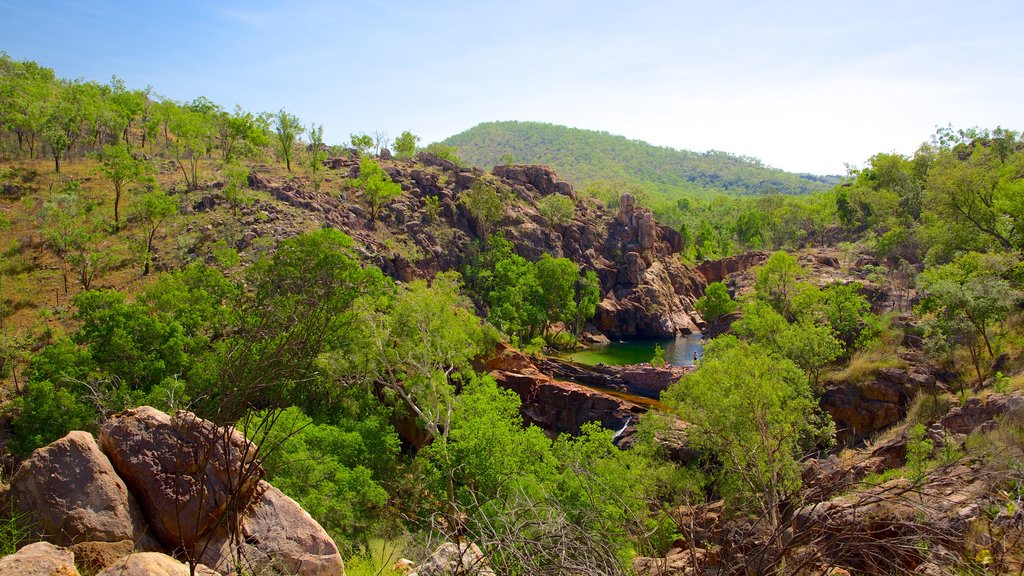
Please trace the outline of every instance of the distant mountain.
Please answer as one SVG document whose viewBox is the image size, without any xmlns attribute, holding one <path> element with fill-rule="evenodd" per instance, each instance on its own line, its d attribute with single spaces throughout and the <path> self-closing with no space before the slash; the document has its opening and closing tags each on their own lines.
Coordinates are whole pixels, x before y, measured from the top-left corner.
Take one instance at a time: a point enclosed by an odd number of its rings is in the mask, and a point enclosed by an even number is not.
<svg viewBox="0 0 1024 576">
<path fill-rule="evenodd" d="M 483 123 L 446 139 L 443 143 L 457 148 L 459 157 L 472 165 L 486 169 L 506 162 L 549 164 L 561 176 L 579 186 L 594 180 L 625 181 L 641 185 L 653 192 L 669 197 L 675 192 L 723 192 L 739 195 L 749 195 L 775 191 L 786 194 L 806 194 L 829 189 L 839 178 L 792 173 L 766 166 L 756 159 L 719 151 L 695 152 L 651 145 L 645 142 L 607 133 L 536 122 L 501 121 Z"/>
</svg>

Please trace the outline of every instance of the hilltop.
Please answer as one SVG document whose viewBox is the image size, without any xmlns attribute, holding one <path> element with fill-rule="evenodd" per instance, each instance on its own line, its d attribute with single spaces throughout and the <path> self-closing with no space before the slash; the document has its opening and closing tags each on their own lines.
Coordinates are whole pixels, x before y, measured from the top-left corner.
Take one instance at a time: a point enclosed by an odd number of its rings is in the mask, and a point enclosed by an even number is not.
<svg viewBox="0 0 1024 576">
<path fill-rule="evenodd" d="M 598 179 L 635 184 L 668 198 L 687 192 L 705 193 L 722 192 L 739 195 L 754 195 L 773 191 L 785 194 L 807 194 L 827 190 L 837 181 L 837 177 L 796 174 L 766 166 L 757 159 L 718 151 L 697 152 L 657 146 L 610 133 L 537 122 L 502 121 L 483 123 L 446 139 L 442 143 L 455 147 L 463 161 L 484 169 L 508 162 L 549 165 L 559 174 L 579 187 Z"/>
</svg>

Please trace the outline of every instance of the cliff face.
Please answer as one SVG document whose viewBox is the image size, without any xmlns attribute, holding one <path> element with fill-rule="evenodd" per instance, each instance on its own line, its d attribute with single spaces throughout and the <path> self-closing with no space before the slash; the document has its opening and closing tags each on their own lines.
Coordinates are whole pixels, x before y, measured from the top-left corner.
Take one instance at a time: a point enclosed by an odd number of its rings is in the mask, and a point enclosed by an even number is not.
<svg viewBox="0 0 1024 576">
<path fill-rule="evenodd" d="M 430 277 L 440 271 L 462 269 L 474 243 L 491 233 L 503 233 L 514 245 L 517 253 L 530 260 L 537 260 L 545 253 L 568 258 L 584 268 L 595 271 L 600 279 L 603 297 L 594 320 L 595 327 L 611 337 L 667 337 L 699 331 L 705 325 L 692 306 L 707 284 L 700 274 L 677 260 L 682 238 L 671 228 L 658 226 L 649 209 L 638 207 L 630 194 L 623 195 L 620 211 L 613 214 L 591 201 L 579 201 L 571 184 L 561 180 L 548 166 L 532 165 L 496 166 L 489 175 L 478 169 L 465 169 L 425 153 L 412 160 L 381 161 L 383 167 L 404 193 L 381 210 L 376 223 L 370 225 L 358 191 L 349 190 L 339 195 L 312 192 L 253 172 L 249 185 L 269 193 L 320 225 L 341 229 L 358 240 L 365 259 L 399 281 Z M 502 216 L 487 228 L 465 208 L 462 195 L 481 179 L 502 192 L 505 198 Z M 574 212 L 567 222 L 556 224 L 547 220 L 537 207 L 544 197 L 557 194 L 574 200 Z M 270 221 L 250 217 L 251 236 L 285 237 L 293 232 L 284 219 L 272 216 Z M 331 178 L 352 178 L 358 175 L 358 161 L 350 158 L 332 158 L 329 163 Z"/>
</svg>

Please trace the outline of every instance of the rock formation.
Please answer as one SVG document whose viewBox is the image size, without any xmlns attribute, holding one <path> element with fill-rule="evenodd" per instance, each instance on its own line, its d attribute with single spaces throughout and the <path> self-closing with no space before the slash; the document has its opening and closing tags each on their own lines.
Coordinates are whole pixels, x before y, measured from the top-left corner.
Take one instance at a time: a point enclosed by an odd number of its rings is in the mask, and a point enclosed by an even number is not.
<svg viewBox="0 0 1024 576">
<path fill-rule="evenodd" d="M 7 576 L 80 576 L 74 564 L 74 555 L 67 549 L 58 547 L 48 542 L 38 542 L 23 547 L 14 554 L 0 558 L 0 575 Z"/>
<path fill-rule="evenodd" d="M 59 545 L 68 545 L 85 541 L 117 542 L 123 540 L 138 541 L 145 549 L 153 546 L 152 540 L 146 534 L 146 524 L 135 500 L 91 435 L 87 432 L 73 431 L 63 438 L 37 450 L 22 465 L 12 481 L 11 494 L 19 509 L 32 515 L 40 531 L 37 535 Z"/>
<path fill-rule="evenodd" d="M 60 572 L 59 562 L 48 563 L 33 556 L 36 552 L 79 559 L 79 565 L 102 574 L 188 574 L 187 566 L 158 552 L 166 552 L 211 566 L 196 574 L 234 574 L 238 557 L 255 574 L 279 567 L 296 576 L 344 576 L 344 567 L 337 547 L 320 525 L 294 501 L 261 479 L 264 471 L 256 459 L 256 448 L 235 429 L 220 428 L 185 411 L 171 416 L 144 405 L 115 415 L 102 426 L 100 447 L 87 432 L 74 432 L 35 452 L 16 474 L 9 495 L 20 510 L 31 510 L 40 523 L 41 536 L 53 542 L 73 544 L 71 552 L 40 544 L 19 557 L 11 556 L 0 560 L 0 567 L 29 565 L 58 566 L 45 574 L 70 576 L 79 572 Z M 232 548 L 229 526 L 237 526 L 241 544 L 238 550 Z M 0 569 L 0 574 L 37 574 L 17 571 Z M 159 538 L 146 537 L 151 529 Z"/>
<path fill-rule="evenodd" d="M 241 513 L 252 499 L 263 472 L 256 458 L 256 447 L 236 430 L 223 429 L 190 413 L 179 411 L 173 417 L 153 408 L 143 406 L 117 414 L 102 425 L 99 442 L 119 474 L 138 499 L 148 522 L 161 542 L 171 549 L 193 550 L 199 541 L 221 523 L 225 515 Z"/>
</svg>

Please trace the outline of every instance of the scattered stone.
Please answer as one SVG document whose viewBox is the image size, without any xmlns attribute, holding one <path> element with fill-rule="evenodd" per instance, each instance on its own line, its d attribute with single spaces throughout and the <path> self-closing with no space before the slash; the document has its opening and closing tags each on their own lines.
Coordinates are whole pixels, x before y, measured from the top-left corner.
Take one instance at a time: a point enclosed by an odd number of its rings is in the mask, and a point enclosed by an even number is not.
<svg viewBox="0 0 1024 576">
<path fill-rule="evenodd" d="M 39 542 L 23 547 L 14 554 L 0 558 L 0 575 L 7 576 L 81 576 L 75 566 L 73 553 L 68 549 L 58 547 L 48 542 Z"/>
<path fill-rule="evenodd" d="M 447 542 L 438 547 L 432 555 L 420 565 L 415 572 L 411 572 L 408 576 L 445 576 L 456 574 L 463 576 L 494 576 L 494 571 L 487 565 L 485 556 L 476 544 L 461 540 L 457 543 Z"/>
</svg>

